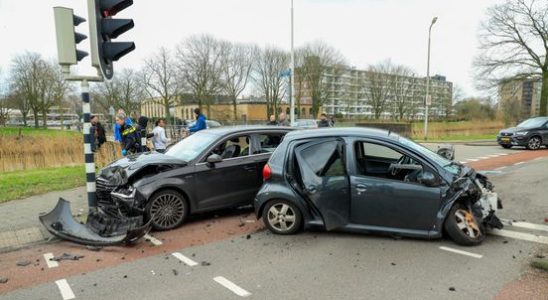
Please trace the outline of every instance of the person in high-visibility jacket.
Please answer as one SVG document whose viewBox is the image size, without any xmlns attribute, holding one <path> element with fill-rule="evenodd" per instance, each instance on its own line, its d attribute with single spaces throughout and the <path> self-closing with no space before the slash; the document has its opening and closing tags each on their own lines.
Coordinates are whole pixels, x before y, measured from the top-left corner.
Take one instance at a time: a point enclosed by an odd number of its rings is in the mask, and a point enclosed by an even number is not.
<svg viewBox="0 0 548 300">
<path fill-rule="evenodd" d="M 122 155 L 124 156 L 135 153 L 141 152 L 141 144 L 139 132 L 135 127 L 130 124 L 126 123 L 126 115 L 120 112 L 116 117 L 116 122 L 119 126 L 119 132 L 121 137 Z"/>
</svg>

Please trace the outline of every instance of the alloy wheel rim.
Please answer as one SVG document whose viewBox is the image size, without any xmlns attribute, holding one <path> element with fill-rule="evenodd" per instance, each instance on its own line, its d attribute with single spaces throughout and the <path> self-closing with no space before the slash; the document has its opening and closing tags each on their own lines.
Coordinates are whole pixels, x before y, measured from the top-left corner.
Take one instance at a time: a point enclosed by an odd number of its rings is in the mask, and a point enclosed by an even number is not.
<svg viewBox="0 0 548 300">
<path fill-rule="evenodd" d="M 481 236 L 481 231 L 473 215 L 469 211 L 462 209 L 458 209 L 455 213 L 456 223 L 458 228 L 469 237 L 475 239 Z"/>
<path fill-rule="evenodd" d="M 284 203 L 280 203 L 272 206 L 271 207 L 268 212 L 268 221 L 271 226 L 278 231 L 282 232 L 291 230 L 296 224 L 296 215 L 294 210 L 288 205 Z"/>
<path fill-rule="evenodd" d="M 540 148 L 540 139 L 535 137 L 533 137 L 529 142 L 529 147 L 532 149 L 536 149 Z"/>
<path fill-rule="evenodd" d="M 164 228 L 168 228 L 176 225 L 183 218 L 184 214 L 184 204 L 183 200 L 179 197 L 175 195 L 171 194 L 164 194 L 155 199 L 151 206 L 151 210 L 150 210 L 154 223 L 155 223 Z"/>
</svg>

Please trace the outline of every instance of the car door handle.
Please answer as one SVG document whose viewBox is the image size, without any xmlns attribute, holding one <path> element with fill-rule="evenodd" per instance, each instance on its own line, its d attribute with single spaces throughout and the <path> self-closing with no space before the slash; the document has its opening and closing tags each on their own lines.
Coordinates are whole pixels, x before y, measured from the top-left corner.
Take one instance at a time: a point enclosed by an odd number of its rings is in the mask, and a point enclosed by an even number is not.
<svg viewBox="0 0 548 300">
<path fill-rule="evenodd" d="M 307 187 L 306 190 L 310 193 L 312 194 L 316 192 L 317 188 L 316 190 L 316 186 L 311 185 Z"/>
<path fill-rule="evenodd" d="M 360 193 L 363 192 L 365 192 L 367 189 L 365 185 L 361 184 L 357 184 L 356 187 L 356 191 Z"/>
</svg>

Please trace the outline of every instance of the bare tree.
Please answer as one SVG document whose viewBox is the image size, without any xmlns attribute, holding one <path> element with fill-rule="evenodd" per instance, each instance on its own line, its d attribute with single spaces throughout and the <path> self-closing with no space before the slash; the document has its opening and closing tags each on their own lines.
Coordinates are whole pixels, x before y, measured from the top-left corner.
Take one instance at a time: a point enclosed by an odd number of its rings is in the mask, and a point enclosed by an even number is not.
<svg viewBox="0 0 548 300">
<path fill-rule="evenodd" d="M 221 70 L 223 54 L 225 53 L 227 43 L 218 40 L 211 35 L 203 34 L 192 36 L 182 42 L 176 49 L 176 53 L 178 68 L 190 90 L 197 101 L 200 108 L 205 104 L 209 115 L 210 115 L 210 106 L 215 96 L 219 94 L 222 90 Z"/>
<path fill-rule="evenodd" d="M 396 120 L 401 121 L 408 114 L 408 110 L 412 108 L 414 100 L 413 94 L 416 92 L 417 81 L 414 71 L 407 67 L 402 65 L 389 66 L 389 71 L 393 77 L 391 90 L 393 98 L 394 116 Z"/>
<path fill-rule="evenodd" d="M 312 99 L 312 110 L 314 117 L 319 113 L 319 109 L 323 104 L 327 98 L 328 94 L 329 82 L 325 80 L 327 74 L 337 77 L 344 67 L 345 61 L 344 57 L 339 51 L 327 44 L 321 41 L 317 41 L 306 45 L 298 52 L 302 57 L 301 63 L 298 67 L 299 74 L 296 74 L 296 77 L 301 77 L 300 81 L 306 85 Z"/>
<path fill-rule="evenodd" d="M 177 98 L 182 90 L 183 86 L 177 72 L 177 70 L 175 62 L 168 50 L 164 48 L 160 48 L 158 52 L 153 56 L 145 61 L 145 65 L 141 73 L 144 90 L 151 99 L 157 99 L 157 102 L 164 106 L 165 115 L 169 120 L 170 116 L 169 108 L 176 103 Z"/>
<path fill-rule="evenodd" d="M 267 120 L 270 115 L 278 113 L 283 94 L 285 80 L 281 75 L 288 67 L 289 61 L 289 57 L 288 53 L 281 49 L 271 46 L 269 46 L 257 52 L 255 66 L 254 79 L 256 87 L 265 98 L 267 107 L 266 114 Z"/>
<path fill-rule="evenodd" d="M 250 79 L 254 61 L 253 60 L 257 51 L 256 47 L 248 45 L 236 44 L 232 44 L 225 42 L 224 50 L 222 54 L 221 75 L 221 86 L 224 93 L 229 96 L 232 102 L 235 121 L 238 119 L 237 106 L 237 99 L 246 88 Z"/>
<path fill-rule="evenodd" d="M 388 60 L 378 64 L 370 66 L 367 71 L 362 86 L 364 90 L 365 97 L 368 103 L 372 108 L 373 115 L 375 119 L 379 119 L 384 111 L 385 112 L 387 108 L 387 103 L 393 92 L 392 92 L 396 76 L 392 75 L 392 63 Z"/>
<path fill-rule="evenodd" d="M 111 106 L 117 109 L 120 108 L 127 112 L 139 111 L 142 103 L 145 97 L 145 91 L 138 74 L 132 69 L 125 68 L 121 72 L 117 72 L 112 80 L 97 84 L 93 90 L 95 96 L 94 100 L 103 112 L 107 112 Z"/>
<path fill-rule="evenodd" d="M 31 110 L 34 116 L 35 127 L 39 127 L 39 114 L 42 113 L 43 122 L 43 126 L 47 126 L 47 113 L 51 106 L 58 104 L 63 97 L 67 89 L 67 85 L 63 79 L 60 71 L 57 67 L 43 60 L 38 53 L 27 53 L 17 56 L 13 59 L 11 73 L 11 82 L 12 94 L 23 114 Z"/>
<path fill-rule="evenodd" d="M 480 37 L 481 53 L 476 59 L 475 63 L 478 68 L 477 76 L 486 86 L 491 87 L 503 81 L 514 79 L 524 79 L 539 76 L 542 82 L 540 105 L 540 115 L 547 115 L 548 91 L 548 2 L 535 0 L 508 0 L 501 4 L 495 5 L 488 10 L 489 21 L 483 23 Z"/>
<path fill-rule="evenodd" d="M 11 108 L 9 104 L 9 91 L 8 86 L 6 81 L 2 80 L 3 73 L 1 67 L 0 70 L 0 126 L 5 126 L 9 118 L 9 115 Z"/>
</svg>

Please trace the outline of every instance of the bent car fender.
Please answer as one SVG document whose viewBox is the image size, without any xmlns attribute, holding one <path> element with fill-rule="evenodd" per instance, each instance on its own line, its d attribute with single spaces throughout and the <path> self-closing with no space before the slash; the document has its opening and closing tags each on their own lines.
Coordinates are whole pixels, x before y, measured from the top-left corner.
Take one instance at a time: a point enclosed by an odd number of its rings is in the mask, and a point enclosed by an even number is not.
<svg viewBox="0 0 548 300">
<path fill-rule="evenodd" d="M 110 246 L 134 242 L 141 238 L 149 232 L 151 227 L 149 223 L 139 227 L 126 228 L 125 233 L 108 236 L 103 236 L 97 233 L 98 229 L 93 227 L 96 223 L 88 219 L 87 224 L 82 224 L 75 220 L 72 215 L 70 206 L 70 202 L 61 197 L 54 209 L 49 213 L 39 216 L 39 220 L 50 233 L 62 239 L 74 242 L 78 244 L 98 246 Z"/>
</svg>

